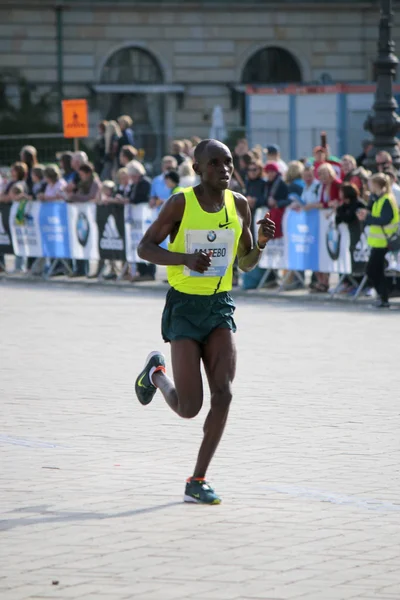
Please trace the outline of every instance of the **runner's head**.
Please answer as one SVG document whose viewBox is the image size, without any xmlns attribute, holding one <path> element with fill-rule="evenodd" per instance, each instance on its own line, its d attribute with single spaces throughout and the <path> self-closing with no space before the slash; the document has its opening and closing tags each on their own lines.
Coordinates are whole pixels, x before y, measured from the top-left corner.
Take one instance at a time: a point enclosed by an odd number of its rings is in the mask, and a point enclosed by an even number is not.
<svg viewBox="0 0 400 600">
<path fill-rule="evenodd" d="M 202 141 L 195 147 L 193 169 L 200 177 L 202 182 L 207 184 L 212 188 L 219 191 L 227 189 L 233 172 L 233 164 L 231 152 L 227 146 L 217 140 L 207 139 Z"/>
</svg>

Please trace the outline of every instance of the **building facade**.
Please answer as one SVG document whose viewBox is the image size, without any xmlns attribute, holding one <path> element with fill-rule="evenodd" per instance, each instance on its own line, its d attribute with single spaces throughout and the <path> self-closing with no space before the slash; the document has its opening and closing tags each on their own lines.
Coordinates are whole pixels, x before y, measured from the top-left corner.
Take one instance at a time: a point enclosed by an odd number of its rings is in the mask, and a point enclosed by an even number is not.
<svg viewBox="0 0 400 600">
<path fill-rule="evenodd" d="M 168 139 L 176 137 L 208 136 L 215 105 L 222 106 L 227 131 L 245 128 L 245 84 L 323 83 L 372 81 L 379 20 L 379 3 L 375 1 L 301 1 L 203 0 L 160 1 L 112 0 L 47 0 L 23 2 L 0 2 L 0 75 L 6 73 L 6 93 L 10 94 L 14 76 L 26 78 L 37 96 L 50 91 L 54 100 L 53 121 L 59 119 L 58 105 L 61 98 L 89 98 L 91 134 L 95 135 L 97 122 L 102 118 L 110 119 L 122 114 L 131 114 L 135 129 L 150 153 L 159 155 Z M 394 31 L 400 44 L 400 28 Z"/>
</svg>

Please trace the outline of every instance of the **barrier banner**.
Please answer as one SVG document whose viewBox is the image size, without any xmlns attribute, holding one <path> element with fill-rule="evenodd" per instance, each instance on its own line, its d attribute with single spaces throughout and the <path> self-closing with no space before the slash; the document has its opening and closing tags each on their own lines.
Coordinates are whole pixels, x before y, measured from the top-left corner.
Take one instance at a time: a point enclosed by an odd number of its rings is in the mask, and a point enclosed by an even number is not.
<svg viewBox="0 0 400 600">
<path fill-rule="evenodd" d="M 318 210 L 309 212 L 318 212 L 320 221 L 319 226 L 319 254 L 318 261 L 319 265 L 318 270 L 323 273 L 330 273 L 351 274 L 351 263 L 350 240 L 349 229 L 347 225 L 343 224 L 336 226 L 335 221 L 335 214 L 331 211 Z"/>
<path fill-rule="evenodd" d="M 259 267 L 265 269 L 286 269 L 285 256 L 285 249 L 284 238 L 272 239 L 268 243 L 261 256 L 259 264 Z M 255 242 L 257 239 L 259 226 L 257 225 L 257 221 L 263 219 L 265 214 L 268 210 L 268 207 L 259 207 L 254 214 L 254 229 L 253 236 Z"/>
<path fill-rule="evenodd" d="M 145 262 L 137 254 L 137 247 L 145 232 L 154 221 L 159 211 L 156 209 L 150 208 L 146 203 L 135 205 L 131 205 L 129 204 L 124 206 L 125 236 L 126 260 L 131 263 Z"/>
<path fill-rule="evenodd" d="M 92 203 L 69 203 L 67 207 L 69 231 L 69 242 L 71 257 L 75 259 L 99 260 L 99 242 L 98 229 L 96 219 L 97 206 Z"/>
<path fill-rule="evenodd" d="M 33 201 L 14 202 L 10 212 L 10 228 L 14 251 L 17 256 L 26 257 L 43 257 L 42 244 L 42 237 L 40 229 L 39 214 L 42 203 Z"/>
<path fill-rule="evenodd" d="M 11 233 L 10 228 L 10 221 L 11 203 L 0 203 L 0 255 L 7 254 L 13 254 L 14 251 L 13 248 Z"/>
<path fill-rule="evenodd" d="M 124 206 L 120 205 L 111 205 L 97 206 L 96 219 L 98 229 L 99 243 L 99 254 L 101 259 L 121 260 L 125 260 Z"/>
<path fill-rule="evenodd" d="M 42 240 L 42 257 L 63 258 L 71 256 L 70 250 L 68 224 L 67 207 L 66 202 L 50 202 L 48 203 L 42 203 L 39 212 L 39 223 Z"/>
<path fill-rule="evenodd" d="M 306 270 L 319 271 L 319 246 L 320 224 L 320 210 L 303 211 L 297 212 L 289 209 L 285 213 L 283 223 L 283 230 L 285 242 L 285 256 L 286 268 L 290 270 L 301 271 Z"/>
<path fill-rule="evenodd" d="M 357 223 L 353 225 L 349 225 L 351 262 L 351 274 L 360 276 L 364 274 L 366 269 L 366 265 L 369 259 L 371 249 L 367 244 L 368 227 L 363 229 L 363 225 Z"/>
</svg>

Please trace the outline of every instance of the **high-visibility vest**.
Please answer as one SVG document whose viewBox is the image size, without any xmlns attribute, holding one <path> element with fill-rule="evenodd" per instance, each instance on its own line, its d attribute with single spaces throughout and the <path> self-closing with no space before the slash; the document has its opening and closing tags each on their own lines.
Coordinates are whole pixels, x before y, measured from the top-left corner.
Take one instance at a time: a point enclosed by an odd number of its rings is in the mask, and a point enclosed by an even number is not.
<svg viewBox="0 0 400 600">
<path fill-rule="evenodd" d="M 375 225 L 369 226 L 368 241 L 368 245 L 374 248 L 385 248 L 388 244 L 387 238 L 389 238 L 397 232 L 399 221 L 399 209 L 393 197 L 389 194 L 385 194 L 376 200 L 373 205 L 371 213 L 372 217 L 380 217 L 383 206 L 386 200 L 390 201 L 393 211 L 393 217 L 391 223 L 385 226 Z"/>
</svg>

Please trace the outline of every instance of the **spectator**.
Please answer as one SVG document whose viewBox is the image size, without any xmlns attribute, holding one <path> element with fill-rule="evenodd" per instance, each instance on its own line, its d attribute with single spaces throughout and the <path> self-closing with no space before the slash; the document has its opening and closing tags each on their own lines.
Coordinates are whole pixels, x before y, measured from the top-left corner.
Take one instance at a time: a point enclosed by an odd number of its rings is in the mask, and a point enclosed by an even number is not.
<svg viewBox="0 0 400 600">
<path fill-rule="evenodd" d="M 94 163 L 95 171 L 100 175 L 102 172 L 105 162 L 105 156 L 106 152 L 105 147 L 105 135 L 108 122 L 109 121 L 103 120 L 98 124 L 98 136 L 95 143 L 94 148 Z"/>
<path fill-rule="evenodd" d="M 33 184 L 32 179 L 32 168 L 38 164 L 37 155 L 37 149 L 33 146 L 27 145 L 22 148 L 20 152 L 20 160 L 26 164 L 27 168 L 26 182 L 28 194 L 32 195 L 32 188 Z"/>
<path fill-rule="evenodd" d="M 336 173 L 332 165 L 328 163 L 323 163 L 318 170 L 318 178 L 321 183 L 319 198 L 320 208 L 336 208 L 338 205 L 340 200 L 339 191 L 340 193 L 341 180 L 337 178 Z"/>
<path fill-rule="evenodd" d="M 233 164 L 234 168 L 233 177 L 236 181 L 240 189 L 245 189 L 245 184 L 244 182 L 246 174 L 246 171 L 241 171 L 240 158 L 245 154 L 249 152 L 249 146 L 246 138 L 241 138 L 237 140 L 236 145 L 232 154 L 233 160 Z"/>
<path fill-rule="evenodd" d="M 165 181 L 166 185 L 170 188 L 170 195 L 172 195 L 182 191 L 183 189 L 180 185 L 180 179 L 179 175 L 177 171 L 172 170 L 165 173 Z"/>
<path fill-rule="evenodd" d="M 362 145 L 363 150 L 361 154 L 357 157 L 356 162 L 358 166 L 363 166 L 364 162 L 373 148 L 373 144 L 371 140 L 365 139 L 367 140 L 363 140 Z"/>
<path fill-rule="evenodd" d="M 184 139 L 183 141 L 182 139 L 183 145 L 183 153 L 185 156 L 187 160 L 187 158 L 191 159 L 193 154 L 193 145 L 192 141 L 188 139 Z"/>
<path fill-rule="evenodd" d="M 376 155 L 375 159 L 378 172 L 383 172 L 388 169 L 392 167 L 393 160 L 392 157 L 389 152 L 383 151 L 379 151 Z"/>
<path fill-rule="evenodd" d="M 68 184 L 72 182 L 73 184 L 79 180 L 76 176 L 76 172 L 73 168 L 72 165 L 73 153 L 69 151 L 62 154 L 60 158 L 60 165 L 62 170 L 63 178 Z"/>
<path fill-rule="evenodd" d="M 26 187 L 23 182 L 18 182 L 13 184 L 9 192 L 11 202 L 16 202 L 28 199 L 27 193 L 26 191 Z"/>
<path fill-rule="evenodd" d="M 171 147 L 171 156 L 172 156 L 176 159 L 178 168 L 186 159 L 186 157 L 183 153 L 184 149 L 184 144 L 181 140 L 176 140 L 172 142 Z"/>
<path fill-rule="evenodd" d="M 397 205 L 391 192 L 391 181 L 388 175 L 383 173 L 379 173 L 372 176 L 370 180 L 370 187 L 373 197 L 369 205 L 368 209 L 359 209 L 357 213 L 359 220 L 369 226 L 368 245 L 372 248 L 366 270 L 367 274 L 375 289 L 379 297 L 377 308 L 389 308 L 388 293 L 388 288 L 385 273 L 385 257 L 387 253 L 388 239 L 397 232 L 399 221 L 399 210 Z"/>
<path fill-rule="evenodd" d="M 134 146 L 134 133 L 132 127 L 133 122 L 131 117 L 127 115 L 122 115 L 117 119 L 121 132 L 121 136 L 119 139 L 119 150 L 121 150 L 123 146 L 127 145 Z"/>
<path fill-rule="evenodd" d="M 14 184 L 21 181 L 24 185 L 24 191 L 27 192 L 25 181 L 28 171 L 27 165 L 23 162 L 15 162 L 11 167 L 11 172 L 10 174 L 11 178 L 0 197 L 1 202 L 11 202 L 10 191 Z"/>
<path fill-rule="evenodd" d="M 313 167 L 314 165 L 314 170 L 315 178 L 319 179 L 318 178 L 318 172 L 319 168 L 321 165 L 326 163 L 328 158 L 328 153 L 327 149 L 322 146 L 316 146 L 313 151 L 314 160 Z"/>
<path fill-rule="evenodd" d="M 138 160 L 133 160 L 126 166 L 130 180 L 132 184 L 131 191 L 129 198 L 129 203 L 134 204 L 149 203 L 151 188 L 152 187 L 150 179 L 146 175 L 146 171 L 143 165 Z"/>
<path fill-rule="evenodd" d="M 239 166 L 240 174 L 243 180 L 244 184 L 246 179 L 247 173 L 248 168 L 250 164 L 254 159 L 254 155 L 250 152 L 248 152 L 239 157 Z"/>
<path fill-rule="evenodd" d="M 285 179 L 288 187 L 288 198 L 291 204 L 292 203 L 300 204 L 302 195 L 305 185 L 303 178 L 304 166 L 301 162 L 297 161 L 291 161 L 288 166 Z"/>
<path fill-rule="evenodd" d="M 98 204 L 111 204 L 115 203 L 114 193 L 115 189 L 115 185 L 114 181 L 110 180 L 106 180 L 101 183 L 98 196 L 96 200 Z"/>
<path fill-rule="evenodd" d="M 180 185 L 184 188 L 193 187 L 199 183 L 199 179 L 194 172 L 191 159 L 187 159 L 180 165 L 178 169 L 178 173 L 180 177 Z"/>
<path fill-rule="evenodd" d="M 109 121 L 106 127 L 105 136 L 105 146 L 104 165 L 100 176 L 101 180 L 108 180 L 112 179 L 118 167 L 119 148 L 120 150 L 119 141 L 122 136 L 120 128 L 116 121 Z"/>
<path fill-rule="evenodd" d="M 46 186 L 43 192 L 37 194 L 37 199 L 44 201 L 60 201 L 66 199 L 66 189 L 67 185 L 64 179 L 62 178 L 61 173 L 59 168 L 56 164 L 52 164 L 47 166 L 44 171 L 44 177 L 46 182 Z"/>
<path fill-rule="evenodd" d="M 263 166 L 261 161 L 252 160 L 247 169 L 247 173 L 245 179 L 245 194 L 247 198 L 251 212 L 254 213 L 257 208 L 265 205 L 265 196 L 266 182 L 263 176 Z"/>
<path fill-rule="evenodd" d="M 76 192 L 68 195 L 67 199 L 71 202 L 79 202 L 96 201 L 100 190 L 100 183 L 97 175 L 94 170 L 94 166 L 88 162 L 83 164 L 79 168 L 79 181 Z"/>
<path fill-rule="evenodd" d="M 116 191 L 115 199 L 119 202 L 125 203 L 128 202 L 132 191 L 132 183 L 131 183 L 128 169 L 125 167 L 118 170 L 117 175 L 118 185 Z"/>
<path fill-rule="evenodd" d="M 285 175 L 288 167 L 285 161 L 283 161 L 280 155 L 280 147 L 276 144 L 272 144 L 267 147 L 267 163 L 270 162 L 277 163 L 279 167 L 279 170 L 282 175 Z"/>
<path fill-rule="evenodd" d="M 363 196 L 364 189 L 363 182 L 359 174 L 359 170 L 357 167 L 356 159 L 350 155 L 344 155 L 341 161 L 342 181 L 345 183 L 350 183 L 356 186 L 358 189 L 359 196 Z"/>
<path fill-rule="evenodd" d="M 397 175 L 393 167 L 390 168 L 386 170 L 385 171 L 385 175 L 386 173 L 389 177 L 391 181 L 391 189 L 394 197 L 396 201 L 397 206 L 400 207 L 400 187 L 398 183 L 397 176 Z"/>
<path fill-rule="evenodd" d="M 276 227 L 275 238 L 279 238 L 283 236 L 282 227 L 282 222 L 284 211 L 290 202 L 288 198 L 288 187 L 282 178 L 278 164 L 274 162 L 269 162 L 264 168 L 267 178 L 265 186 L 265 203 L 268 207 L 270 211 L 270 217 L 275 223 Z"/>
<path fill-rule="evenodd" d="M 166 184 L 164 174 L 169 171 L 177 169 L 177 163 L 176 159 L 172 156 L 164 156 L 162 160 L 162 173 L 154 178 L 151 187 L 151 197 L 150 202 L 152 206 L 159 206 L 165 202 L 169 198 L 170 194 L 170 190 Z"/>
<path fill-rule="evenodd" d="M 340 189 L 340 204 L 336 210 L 335 221 L 337 227 L 342 223 L 346 223 L 349 229 L 350 239 L 350 246 L 355 247 L 360 237 L 360 223 L 357 217 L 357 210 L 367 207 L 359 196 L 359 191 L 356 185 L 349 183 L 344 183 Z M 357 277 L 354 273 L 352 278 L 345 277 L 342 284 L 338 290 L 342 293 L 354 294 L 363 277 Z M 353 282 L 356 281 L 358 285 L 354 287 Z"/>
<path fill-rule="evenodd" d="M 314 167 L 310 165 L 305 167 L 303 173 L 304 186 L 300 200 L 300 204 L 303 205 L 303 209 L 306 206 L 317 208 L 318 201 L 319 195 L 319 190 L 321 185 L 319 181 L 315 178 L 314 171 Z"/>
<path fill-rule="evenodd" d="M 37 164 L 32 170 L 32 199 L 37 200 L 38 198 L 38 194 L 44 193 L 47 184 L 45 178 L 45 166 Z"/>
<path fill-rule="evenodd" d="M 146 176 L 146 172 L 144 167 L 139 161 L 132 161 L 127 167 L 132 183 L 132 190 L 129 202 L 136 205 L 144 203 L 148 205 L 150 198 L 150 194 L 152 186 L 150 181 Z M 154 280 L 155 278 L 156 268 L 154 264 L 138 262 L 136 266 L 137 271 L 136 275 L 130 277 L 130 280 L 136 282 Z"/>
<path fill-rule="evenodd" d="M 137 149 L 130 145 L 126 145 L 121 148 L 119 156 L 119 162 L 122 167 L 126 167 L 129 162 L 133 160 L 137 160 L 138 154 L 138 153 Z"/>
<path fill-rule="evenodd" d="M 359 198 L 359 191 L 356 185 L 349 183 L 344 183 L 340 189 L 340 205 L 337 207 L 335 219 L 336 225 L 343 223 L 349 224 L 349 227 L 357 225 L 357 235 L 359 238 L 359 221 L 357 217 L 357 211 L 366 207 L 365 203 Z"/>
<path fill-rule="evenodd" d="M 67 193 L 70 194 L 75 193 L 78 189 L 80 181 L 80 167 L 84 164 L 88 164 L 88 157 L 86 153 L 82 151 L 77 151 L 72 154 L 71 163 L 72 168 L 75 174 L 71 177 L 66 189 Z"/>
</svg>

